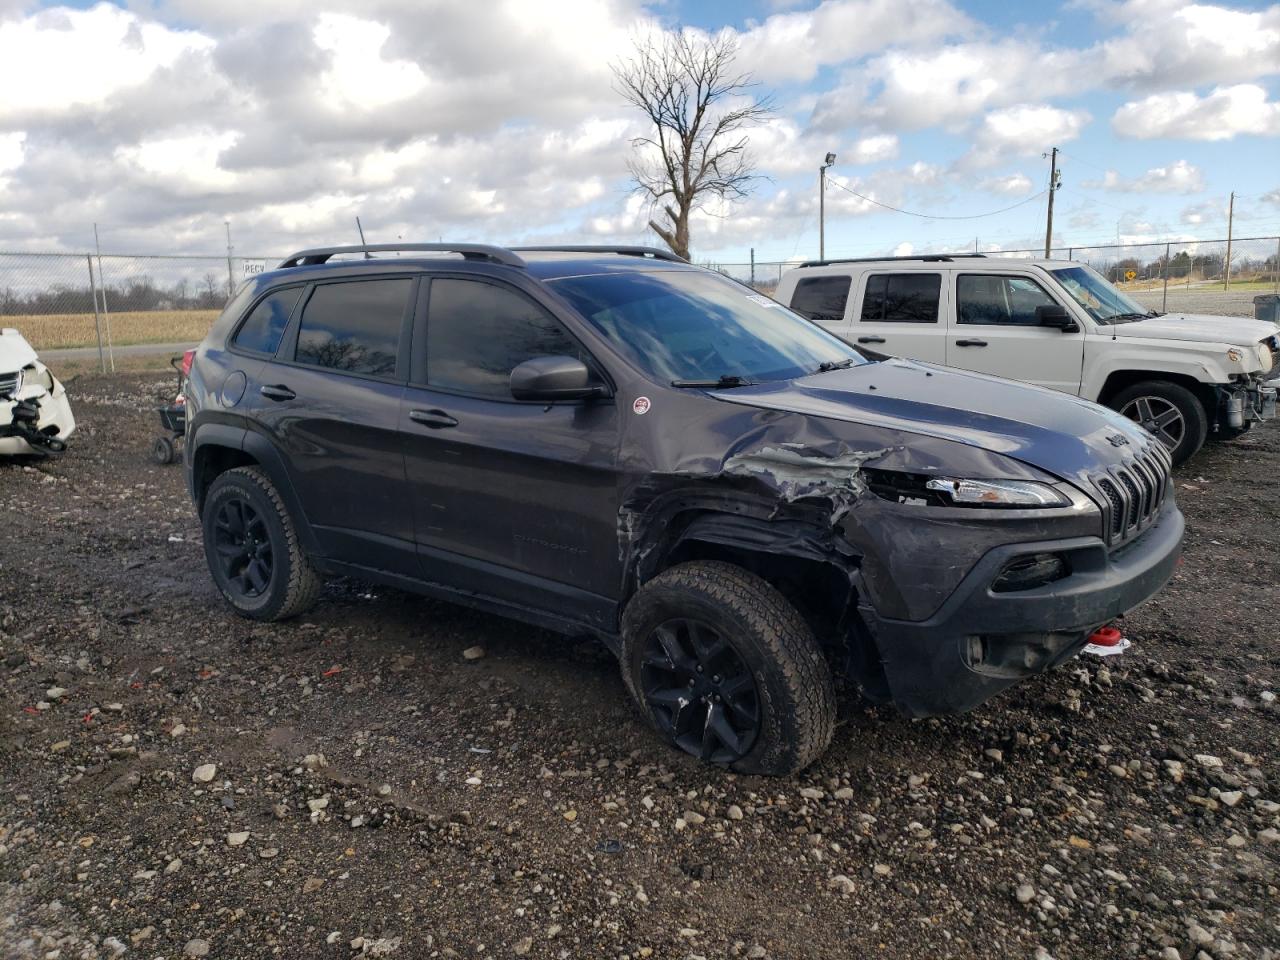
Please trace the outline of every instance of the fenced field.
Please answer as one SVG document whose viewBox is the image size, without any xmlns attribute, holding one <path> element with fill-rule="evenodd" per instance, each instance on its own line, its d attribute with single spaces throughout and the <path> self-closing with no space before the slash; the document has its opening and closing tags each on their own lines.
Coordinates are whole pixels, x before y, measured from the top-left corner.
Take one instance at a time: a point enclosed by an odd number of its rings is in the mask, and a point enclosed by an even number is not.
<svg viewBox="0 0 1280 960">
<path fill-rule="evenodd" d="M 101 335 L 104 346 L 109 342 L 114 346 L 147 343 L 196 342 L 202 339 L 220 312 L 216 309 L 191 309 L 159 311 L 133 311 L 110 314 L 101 320 Z M 37 351 L 68 347 L 91 346 L 98 344 L 99 324 L 92 313 L 5 316 L 0 321 L 5 326 L 18 328 Z"/>
</svg>

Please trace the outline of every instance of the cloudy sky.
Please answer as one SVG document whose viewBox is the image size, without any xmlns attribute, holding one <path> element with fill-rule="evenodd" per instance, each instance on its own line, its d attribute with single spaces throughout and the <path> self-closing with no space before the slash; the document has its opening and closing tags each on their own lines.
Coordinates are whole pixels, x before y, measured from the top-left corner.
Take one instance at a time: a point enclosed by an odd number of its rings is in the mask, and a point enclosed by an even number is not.
<svg viewBox="0 0 1280 960">
<path fill-rule="evenodd" d="M 297 246 L 354 239 L 357 213 L 371 241 L 430 240 L 648 242 L 643 205 L 629 190 L 625 166 L 629 139 L 642 129 L 611 87 L 610 68 L 646 29 L 730 30 L 739 41 L 739 61 L 777 101 L 777 118 L 751 135 L 763 180 L 751 201 L 699 218 L 692 241 L 696 258 L 720 261 L 788 259 L 817 252 L 817 166 L 828 149 L 839 154 L 827 195 L 827 253 L 854 254 L 1042 243 L 1048 148 L 1063 150 L 1055 243 L 1223 237 L 1228 193 L 1237 191 L 1237 234 L 1280 234 L 1280 4 L 1187 4 L 1177 0 L 1074 0 L 1061 5 L 951 0 L 652 0 L 156 0 L 72 5 L 0 1 L 0 250 L 85 250 L 99 222 L 105 251 L 217 252 L 229 220 L 238 252 L 278 256 Z M 928 217 L 891 212 L 840 188 L 874 200 Z"/>
</svg>

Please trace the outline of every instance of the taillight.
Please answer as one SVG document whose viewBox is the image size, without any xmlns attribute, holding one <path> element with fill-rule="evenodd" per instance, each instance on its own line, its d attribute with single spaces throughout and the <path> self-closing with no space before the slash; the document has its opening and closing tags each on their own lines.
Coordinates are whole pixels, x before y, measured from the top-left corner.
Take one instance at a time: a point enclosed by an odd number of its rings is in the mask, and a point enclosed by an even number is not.
<svg viewBox="0 0 1280 960">
<path fill-rule="evenodd" d="M 193 348 L 184 352 L 181 367 L 181 371 L 184 378 L 189 376 L 191 371 L 196 351 Z"/>
</svg>

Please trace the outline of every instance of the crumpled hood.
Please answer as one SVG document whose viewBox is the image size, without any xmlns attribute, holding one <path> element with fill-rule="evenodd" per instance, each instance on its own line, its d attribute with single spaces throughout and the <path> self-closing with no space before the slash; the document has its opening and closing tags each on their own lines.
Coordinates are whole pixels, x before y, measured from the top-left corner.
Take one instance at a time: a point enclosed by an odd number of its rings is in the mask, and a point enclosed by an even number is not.
<svg viewBox="0 0 1280 960">
<path fill-rule="evenodd" d="M 15 330 L 11 328 L 6 328 L 0 332 L 0 373 L 10 373 L 20 370 L 33 362 L 37 359 L 37 354 L 25 339 Z"/>
<path fill-rule="evenodd" d="M 716 400 L 816 417 L 875 425 L 902 432 L 952 440 L 1011 457 L 1089 490 L 1086 477 L 1103 466 L 1126 462 L 1155 441 L 1144 430 L 1114 411 L 1063 393 L 993 377 L 902 359 L 891 359 L 797 379 L 711 392 Z"/>
<path fill-rule="evenodd" d="M 1249 318 L 1205 315 L 1167 314 L 1161 316 L 1130 322 L 1098 325 L 1100 332 L 1126 338 L 1174 339 L 1197 342 L 1207 342 L 1238 345 L 1253 345 L 1280 332 L 1275 324 Z"/>
</svg>

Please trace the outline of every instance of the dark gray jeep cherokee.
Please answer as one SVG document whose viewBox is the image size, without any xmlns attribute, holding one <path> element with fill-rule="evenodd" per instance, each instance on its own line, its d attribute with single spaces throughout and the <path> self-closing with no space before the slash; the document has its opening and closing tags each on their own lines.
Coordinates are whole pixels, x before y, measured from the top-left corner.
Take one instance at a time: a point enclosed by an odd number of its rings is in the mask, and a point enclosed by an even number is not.
<svg viewBox="0 0 1280 960">
<path fill-rule="evenodd" d="M 1077 655 L 1095 629 L 1147 599 L 1169 579 L 1179 558 L 1184 522 L 1172 496 L 1169 456 L 1144 430 L 1109 409 L 1043 389 L 895 358 L 873 362 L 785 307 L 717 274 L 648 248 L 505 248 L 477 245 L 404 245 L 307 250 L 245 284 L 197 351 L 188 383 L 186 466 L 213 578 L 231 606 L 247 617 L 270 621 L 298 614 L 318 598 L 324 576 L 344 574 L 494 611 L 567 634 L 598 636 L 617 653 L 628 690 L 660 735 L 694 756 L 744 772 L 784 775 L 820 756 L 834 732 L 836 676 L 914 717 L 970 710 L 1009 685 Z"/>
</svg>

